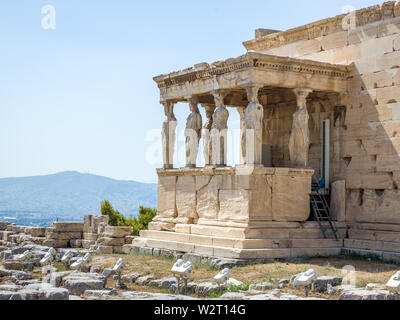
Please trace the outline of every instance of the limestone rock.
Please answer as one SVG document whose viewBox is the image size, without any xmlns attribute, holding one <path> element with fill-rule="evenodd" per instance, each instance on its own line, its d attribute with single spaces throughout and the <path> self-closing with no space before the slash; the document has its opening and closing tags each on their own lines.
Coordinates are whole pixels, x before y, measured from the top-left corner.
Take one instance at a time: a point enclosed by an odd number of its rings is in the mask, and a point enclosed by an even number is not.
<svg viewBox="0 0 400 320">
<path fill-rule="evenodd" d="M 216 292 L 220 290 L 219 286 L 215 283 L 207 282 L 203 282 L 205 283 L 200 283 L 198 284 L 196 289 L 196 293 L 202 296 L 205 296 L 211 293 L 212 292 Z"/>
<path fill-rule="evenodd" d="M 339 300 L 398 300 L 398 297 L 394 294 L 393 294 L 386 290 L 373 290 L 357 289 L 353 289 L 351 290 L 347 290 L 342 293 L 339 298 Z"/>
<path fill-rule="evenodd" d="M 105 237 L 114 238 L 123 238 L 123 237 L 131 235 L 133 231 L 133 227 L 119 227 L 107 226 L 104 231 L 103 234 Z"/>
<path fill-rule="evenodd" d="M 138 285 L 143 286 L 147 285 L 150 281 L 154 279 L 154 276 L 150 275 L 145 275 L 147 276 L 143 276 L 136 279 L 135 283 Z"/>
<path fill-rule="evenodd" d="M 123 275 L 121 278 L 122 282 L 127 283 L 134 283 L 140 276 L 140 274 L 138 273 L 133 273 L 135 274 L 131 274 Z"/>
<path fill-rule="evenodd" d="M 263 282 L 265 283 L 260 283 L 251 285 L 249 289 L 250 290 L 262 291 L 266 291 L 272 289 L 274 287 L 272 283 L 268 282 Z"/>
<path fill-rule="evenodd" d="M 220 300 L 235 300 L 233 301 L 242 300 L 246 300 L 246 295 L 242 293 L 233 292 L 229 292 L 224 294 L 220 297 Z"/>
<path fill-rule="evenodd" d="M 148 285 L 151 287 L 159 288 L 168 289 L 174 284 L 176 285 L 177 283 L 177 279 L 175 278 L 165 278 L 167 279 L 155 280 L 151 280 Z"/>
<path fill-rule="evenodd" d="M 314 284 L 314 291 L 324 293 L 322 292 L 326 292 L 328 288 L 328 285 L 335 286 L 337 286 L 341 285 L 343 279 L 340 277 L 320 276 L 322 277 L 318 277 Z"/>
</svg>

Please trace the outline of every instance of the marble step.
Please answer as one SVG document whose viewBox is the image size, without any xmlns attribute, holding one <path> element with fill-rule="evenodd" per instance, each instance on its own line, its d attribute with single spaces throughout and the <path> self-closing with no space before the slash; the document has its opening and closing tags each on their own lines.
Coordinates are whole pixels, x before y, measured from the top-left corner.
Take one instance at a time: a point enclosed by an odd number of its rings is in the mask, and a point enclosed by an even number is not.
<svg viewBox="0 0 400 320">
<path fill-rule="evenodd" d="M 164 249 L 181 252 L 190 253 L 212 257 L 239 259 L 274 259 L 281 258 L 302 257 L 306 256 L 310 257 L 317 256 L 332 256 L 339 255 L 341 251 L 342 247 L 331 248 L 333 247 L 295 248 L 284 248 L 274 249 L 270 248 L 258 249 L 243 249 L 211 246 L 189 243 L 165 240 L 146 238 L 138 238 L 133 241 L 132 246 Z"/>
<path fill-rule="evenodd" d="M 177 233 L 183 233 L 197 235 L 222 237 L 244 239 L 323 239 L 322 232 L 318 224 L 316 223 L 304 224 L 302 228 L 292 229 L 294 228 L 269 228 L 255 229 L 235 228 L 199 225 L 177 225 L 175 229 Z M 347 230 L 345 226 L 339 229 L 338 236 L 342 239 L 346 237 Z M 334 238 L 332 231 L 327 232 L 328 238 Z"/>
<path fill-rule="evenodd" d="M 344 241 L 340 240 L 338 241 L 331 239 L 239 239 L 223 237 L 206 236 L 180 233 L 173 232 L 151 231 L 141 231 L 141 237 L 162 240 L 174 241 L 220 247 L 224 247 L 242 249 L 262 249 L 269 248 L 273 249 L 286 248 L 298 248 L 302 247 L 306 248 L 311 247 L 323 247 L 327 248 L 336 247 L 342 247 Z"/>
<path fill-rule="evenodd" d="M 392 252 L 400 252 L 400 240 L 399 238 L 399 242 L 394 242 L 375 240 L 350 239 L 345 239 L 344 242 L 344 248 L 360 249 L 367 250 L 383 251 Z"/>
</svg>

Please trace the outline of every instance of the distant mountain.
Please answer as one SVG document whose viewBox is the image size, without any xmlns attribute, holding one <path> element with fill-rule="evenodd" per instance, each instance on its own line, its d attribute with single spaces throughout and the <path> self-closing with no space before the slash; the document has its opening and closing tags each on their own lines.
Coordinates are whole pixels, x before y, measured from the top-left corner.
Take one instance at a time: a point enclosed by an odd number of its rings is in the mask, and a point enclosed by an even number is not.
<svg viewBox="0 0 400 320">
<path fill-rule="evenodd" d="M 51 175 L 17 178 L 8 178 L 0 179 L 0 220 L 15 220 L 26 225 L 44 225 L 56 219 L 63 221 L 80 221 L 85 214 L 100 214 L 100 205 L 102 200 L 109 200 L 115 209 L 128 216 L 137 214 L 140 206 L 156 208 L 157 202 L 157 185 L 141 183 L 133 181 L 121 181 L 95 175 L 75 172 L 64 172 Z"/>
</svg>

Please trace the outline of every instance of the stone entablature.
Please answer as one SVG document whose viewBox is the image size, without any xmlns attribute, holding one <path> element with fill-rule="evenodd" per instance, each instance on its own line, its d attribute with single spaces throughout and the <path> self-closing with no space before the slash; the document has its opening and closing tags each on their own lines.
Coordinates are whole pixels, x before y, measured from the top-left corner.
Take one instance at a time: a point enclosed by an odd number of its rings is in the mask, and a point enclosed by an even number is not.
<svg viewBox="0 0 400 320">
<path fill-rule="evenodd" d="M 249 173 L 249 167 L 243 166 L 239 167 L 158 170 L 159 179 L 158 212 L 157 216 L 150 225 L 150 230 L 167 231 L 175 231 L 176 224 L 221 225 L 235 227 L 265 227 L 265 223 L 273 221 L 288 222 L 294 221 L 298 222 L 307 221 L 310 215 L 309 204 L 309 196 L 311 189 L 311 180 L 314 170 L 303 169 L 273 168 L 256 167 Z"/>
<path fill-rule="evenodd" d="M 343 14 L 331 18 L 325 19 L 312 23 L 285 31 L 265 35 L 252 40 L 247 41 L 243 43 L 247 50 L 261 51 L 275 48 L 292 43 L 305 40 L 312 40 L 333 33 L 345 30 L 347 25 L 345 21 L 347 14 Z M 383 4 L 361 9 L 355 12 L 355 26 L 359 27 L 376 22 L 391 19 L 400 16 L 400 2 L 391 1 L 383 3 Z"/>
<path fill-rule="evenodd" d="M 317 91 L 337 92 L 341 93 L 347 91 L 347 79 L 349 75 L 350 67 L 342 65 L 337 65 L 309 60 L 303 60 L 276 56 L 253 52 L 249 52 L 239 57 L 217 62 L 210 65 L 205 63 L 180 71 L 158 76 L 154 78 L 160 90 L 161 96 L 161 101 L 172 100 L 176 102 L 187 102 L 186 96 L 208 94 L 212 91 L 217 90 L 241 88 L 246 85 L 253 83 L 263 84 L 268 87 L 297 88 L 299 87 L 312 88 Z"/>
</svg>

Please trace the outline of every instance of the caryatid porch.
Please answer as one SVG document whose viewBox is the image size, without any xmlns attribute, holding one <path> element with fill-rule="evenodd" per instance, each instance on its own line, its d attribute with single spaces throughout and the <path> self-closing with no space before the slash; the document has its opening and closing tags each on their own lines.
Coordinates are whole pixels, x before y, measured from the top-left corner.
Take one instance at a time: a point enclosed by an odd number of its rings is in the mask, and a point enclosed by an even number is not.
<svg viewBox="0 0 400 320">
<path fill-rule="evenodd" d="M 311 189 L 311 181 L 315 171 L 309 163 L 310 145 L 309 114 L 306 100 L 324 99 L 338 105 L 347 92 L 348 67 L 305 60 L 300 60 L 254 53 L 248 53 L 240 57 L 212 64 L 200 64 L 188 69 L 154 78 L 159 87 L 166 116 L 162 131 L 163 141 L 164 169 L 159 169 L 158 215 L 148 228 L 134 244 L 208 255 L 235 258 L 261 258 L 294 256 L 311 246 L 308 240 L 321 238 L 313 223 L 307 223 L 310 213 L 309 196 Z M 229 112 L 227 107 L 236 108 L 241 117 L 241 163 L 234 167 L 226 167 L 226 135 Z M 173 167 L 173 159 L 177 121 L 174 115 L 174 105 L 179 102 L 188 102 L 190 111 L 186 127 L 186 167 L 179 169 Z M 295 105 L 291 115 L 290 132 L 284 143 L 288 149 L 281 157 L 279 152 L 272 153 L 271 117 L 273 112 Z M 202 140 L 206 168 L 196 168 L 198 146 Z M 340 246 L 325 240 L 321 242 L 328 251 L 335 250 Z M 207 118 L 204 122 L 199 112 L 199 105 L 205 108 Z M 296 244 L 292 243 L 292 238 L 307 239 Z M 307 235 L 303 228 L 309 228 Z"/>
</svg>

